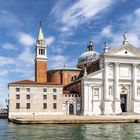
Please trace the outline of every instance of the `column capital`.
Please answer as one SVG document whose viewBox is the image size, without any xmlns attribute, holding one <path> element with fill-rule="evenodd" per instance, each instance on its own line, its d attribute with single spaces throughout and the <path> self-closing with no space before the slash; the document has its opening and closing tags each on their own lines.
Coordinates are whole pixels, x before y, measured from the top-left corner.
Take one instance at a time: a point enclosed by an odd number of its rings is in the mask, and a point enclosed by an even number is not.
<svg viewBox="0 0 140 140">
<path fill-rule="evenodd" d="M 132 66 L 135 67 L 139 64 L 137 64 L 133 63 Z"/>
<path fill-rule="evenodd" d="M 108 66 L 109 62 L 105 62 L 104 65 L 104 66 Z"/>
<path fill-rule="evenodd" d="M 115 62 L 115 66 L 119 66 L 121 64 L 119 62 Z"/>
</svg>

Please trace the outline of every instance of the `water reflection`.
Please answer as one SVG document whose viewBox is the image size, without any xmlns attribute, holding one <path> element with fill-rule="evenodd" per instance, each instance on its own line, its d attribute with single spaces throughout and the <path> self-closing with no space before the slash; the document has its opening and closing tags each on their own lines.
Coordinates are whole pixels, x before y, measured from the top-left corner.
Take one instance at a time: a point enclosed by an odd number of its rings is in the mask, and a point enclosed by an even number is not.
<svg viewBox="0 0 140 140">
<path fill-rule="evenodd" d="M 12 123 L 8 123 L 7 120 L 0 120 L 0 140 L 132 140 L 136 139 L 139 140 L 140 138 L 140 134 L 139 136 L 140 130 L 140 125 L 137 123 L 121 124 L 73 124 L 66 124 L 62 125 L 58 124 L 46 124 L 26 125 L 17 125 Z"/>
</svg>

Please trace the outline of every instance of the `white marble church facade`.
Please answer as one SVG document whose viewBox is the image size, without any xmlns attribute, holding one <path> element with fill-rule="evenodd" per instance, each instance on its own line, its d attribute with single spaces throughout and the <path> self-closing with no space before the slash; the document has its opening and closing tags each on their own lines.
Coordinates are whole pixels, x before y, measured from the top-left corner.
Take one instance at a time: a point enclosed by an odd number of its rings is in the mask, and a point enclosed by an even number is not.
<svg viewBox="0 0 140 140">
<path fill-rule="evenodd" d="M 125 34 L 123 43 L 120 47 L 109 50 L 107 44 L 105 46 L 104 53 L 100 55 L 99 59 L 99 63 L 100 67 L 99 70 L 84 76 L 82 79 L 81 83 L 82 91 L 81 98 L 82 96 L 82 114 L 85 115 L 111 114 L 118 114 L 122 112 L 140 113 L 140 50 L 128 43 L 127 39 L 127 35 Z"/>
<path fill-rule="evenodd" d="M 123 112 L 136 113 L 140 114 L 140 49 L 136 48 L 127 42 L 127 33 L 124 34 L 124 39 L 123 44 L 119 47 L 110 50 L 108 46 L 105 42 L 104 52 L 100 54 L 94 50 L 92 42 L 90 41 L 85 52 L 79 56 L 77 67 L 81 69 L 70 69 L 63 68 L 62 71 L 58 69 L 51 70 L 51 74 L 50 79 L 56 79 L 53 81 L 49 81 L 49 74 L 47 70 L 47 66 L 46 45 L 44 45 L 45 41 L 42 29 L 42 25 L 40 24 L 39 36 L 37 42 L 36 48 L 35 69 L 35 80 L 23 80 L 11 83 L 8 84 L 9 92 L 9 100 L 8 117 L 9 119 L 18 118 L 29 118 L 40 117 L 50 115 L 86 115 L 90 116 L 95 115 L 100 115 L 119 114 Z M 64 84 L 58 82 L 68 79 L 67 78 L 73 79 L 72 80 Z M 64 77 L 62 80 L 62 73 Z M 77 74 L 77 70 L 80 72 Z"/>
</svg>

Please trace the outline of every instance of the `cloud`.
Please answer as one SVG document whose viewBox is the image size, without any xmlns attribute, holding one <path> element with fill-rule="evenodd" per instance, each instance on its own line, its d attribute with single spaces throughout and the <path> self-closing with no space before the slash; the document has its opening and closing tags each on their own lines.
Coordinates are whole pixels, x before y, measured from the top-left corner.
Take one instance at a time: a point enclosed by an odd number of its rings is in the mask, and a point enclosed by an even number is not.
<svg viewBox="0 0 140 140">
<path fill-rule="evenodd" d="M 73 41 L 62 40 L 58 42 L 65 45 L 77 45 L 79 43 L 75 41 Z"/>
<path fill-rule="evenodd" d="M 64 65 L 67 61 L 67 57 L 66 56 L 58 55 L 54 55 L 56 56 L 51 56 L 49 59 L 50 64 L 51 64 L 50 67 L 51 68 L 57 68 L 65 66 Z M 54 62 L 52 63 L 50 62 Z"/>
<path fill-rule="evenodd" d="M 8 42 L 2 45 L 2 47 L 3 49 L 8 50 L 16 50 L 15 46 L 12 44 Z"/>
<path fill-rule="evenodd" d="M 52 36 L 45 38 L 47 45 L 51 45 L 54 41 L 56 39 Z"/>
<path fill-rule="evenodd" d="M 48 47 L 52 49 L 50 50 L 54 53 L 62 54 L 60 53 L 64 52 L 65 49 L 70 46 L 77 45 L 79 44 L 79 42 L 70 40 L 58 39 L 60 40 L 56 43 L 52 43 L 54 44 Z"/>
<path fill-rule="evenodd" d="M 14 30 L 19 28 L 23 25 L 22 22 L 20 22 L 19 18 L 11 12 L 5 10 L 1 10 L 0 13 L 0 20 L 1 18 L 0 23 L 0 27 L 3 27 L 1 28 L 5 27 L 9 29 L 14 31 Z"/>
<path fill-rule="evenodd" d="M 15 63 L 14 59 L 6 57 L 0 56 L 0 67 L 9 65 L 14 64 L 15 64 Z"/>
<path fill-rule="evenodd" d="M 25 49 L 21 52 L 23 53 L 21 53 L 17 56 L 17 60 L 22 61 L 28 64 L 29 62 L 29 64 L 34 62 L 34 54 L 31 53 L 31 49 L 29 48 L 23 48 Z M 34 53 L 35 53 L 35 52 L 34 51 Z"/>
<path fill-rule="evenodd" d="M 18 35 L 19 42 L 23 45 L 27 46 L 31 46 L 35 43 L 35 39 L 30 35 L 26 33 L 22 32 L 21 31 Z"/>
<path fill-rule="evenodd" d="M 75 28 L 79 26 L 79 25 L 88 21 L 94 18 L 106 9 L 112 5 L 113 1 L 114 0 L 105 0 L 107 1 L 101 0 L 80 0 L 69 6 L 66 6 L 66 3 L 62 4 L 62 2 L 58 2 L 52 10 L 51 14 L 55 16 L 57 18 L 57 22 L 62 24 L 62 26 L 61 31 L 66 32 L 64 31 L 69 31 L 73 28 Z"/>
<path fill-rule="evenodd" d="M 12 68 L 11 68 L 10 72 L 18 74 L 25 79 L 25 78 L 29 79 L 28 78 L 30 79 L 30 77 L 33 77 L 34 71 L 34 53 L 31 53 L 31 48 L 26 48 L 28 47 L 24 48 L 22 52 L 18 55 L 16 56 L 15 61 L 16 62 L 14 67 Z"/>
<path fill-rule="evenodd" d="M 31 77 L 32 79 L 34 72 L 34 54 L 31 53 L 31 49 L 29 48 L 25 48 L 21 53 L 14 57 L 6 57 L 0 56 L 0 69 L 1 73 L 0 71 L 0 76 L 5 76 L 9 74 L 13 75 L 17 75 L 17 77 L 29 78 Z"/>
<path fill-rule="evenodd" d="M 140 39 L 140 38 L 138 34 L 133 33 L 129 33 L 128 35 L 128 39 L 130 43 L 136 47 L 139 47 L 140 49 L 140 43 L 139 45 Z"/>
<path fill-rule="evenodd" d="M 101 36 L 108 37 L 109 38 L 113 36 L 112 31 L 112 26 L 111 25 L 107 25 L 107 26 L 103 28 L 100 34 Z"/>
<path fill-rule="evenodd" d="M 4 69 L 0 69 L 1 73 L 0 71 L 0 76 L 4 76 L 8 74 L 10 72 L 8 70 Z"/>
<path fill-rule="evenodd" d="M 56 53 L 60 54 L 64 51 L 64 47 L 60 45 L 57 44 L 57 45 L 50 46 L 51 51 L 52 53 Z"/>
<path fill-rule="evenodd" d="M 75 61 L 76 63 L 75 59 L 71 59 L 70 57 L 62 55 L 53 55 L 49 57 L 50 69 L 53 69 L 60 68 L 64 67 L 64 65 L 68 67 L 75 67 Z"/>
<path fill-rule="evenodd" d="M 0 97 L 3 97 L 1 98 L 0 99 L 0 107 L 6 107 L 6 103 L 5 100 L 8 99 L 8 93 L 7 95 L 8 91 L 7 84 L 8 84 L 8 80 L 4 77 L 0 77 Z"/>
<path fill-rule="evenodd" d="M 119 18 L 118 20 L 120 21 L 119 25 L 119 29 L 117 30 L 113 30 L 113 28 L 116 28 L 112 25 L 108 25 L 103 28 L 99 35 L 100 41 L 103 38 L 107 40 L 112 40 L 108 42 L 110 43 L 109 44 L 110 48 L 117 47 L 121 45 L 124 39 L 123 40 L 123 36 L 124 32 L 127 32 L 128 34 L 128 42 L 134 46 L 138 48 L 140 48 L 139 41 L 140 43 L 140 30 L 139 26 L 140 20 L 140 8 L 137 9 L 130 14 L 127 15 Z"/>
</svg>

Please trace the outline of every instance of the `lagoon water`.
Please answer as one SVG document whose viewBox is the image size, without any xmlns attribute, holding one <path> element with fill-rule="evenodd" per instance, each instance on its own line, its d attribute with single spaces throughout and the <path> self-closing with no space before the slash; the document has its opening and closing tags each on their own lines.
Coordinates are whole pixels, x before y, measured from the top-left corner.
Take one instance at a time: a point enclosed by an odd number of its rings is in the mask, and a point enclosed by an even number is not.
<svg viewBox="0 0 140 140">
<path fill-rule="evenodd" d="M 23 125 L 19 125 L 9 122 L 6 120 L 0 119 L 0 140 L 140 140 L 140 124 L 138 123 L 115 124 L 62 124 L 64 125 L 58 124 L 41 124 Z"/>
</svg>

